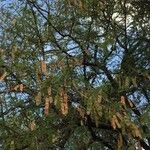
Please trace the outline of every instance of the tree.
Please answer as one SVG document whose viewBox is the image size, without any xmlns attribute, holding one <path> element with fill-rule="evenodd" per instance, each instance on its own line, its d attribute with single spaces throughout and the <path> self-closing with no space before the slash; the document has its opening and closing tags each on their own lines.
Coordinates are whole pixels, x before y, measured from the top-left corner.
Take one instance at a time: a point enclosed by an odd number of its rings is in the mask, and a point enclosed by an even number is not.
<svg viewBox="0 0 150 150">
<path fill-rule="evenodd" d="M 120 150 L 129 149 L 150 149 L 150 124 L 149 115 L 150 111 L 149 84 L 150 77 L 149 66 L 150 59 L 149 54 L 150 46 L 149 5 L 149 1 L 123 0 L 64 0 L 23 0 L 21 1 L 12 1 L 9 3 L 6 1 L 1 1 L 1 27 L 0 34 L 1 38 L 0 81 L 1 85 L 0 98 L 1 111 L 0 130 L 0 139 L 2 149 L 20 150 L 25 149 L 45 150 L 52 149 L 80 150 L 87 149 L 91 150 L 102 149 Z"/>
</svg>

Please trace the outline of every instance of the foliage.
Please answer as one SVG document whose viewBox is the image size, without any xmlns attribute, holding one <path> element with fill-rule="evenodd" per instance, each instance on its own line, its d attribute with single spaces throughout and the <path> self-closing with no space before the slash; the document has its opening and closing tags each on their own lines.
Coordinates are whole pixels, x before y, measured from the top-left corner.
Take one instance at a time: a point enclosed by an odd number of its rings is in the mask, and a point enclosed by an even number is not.
<svg viewBox="0 0 150 150">
<path fill-rule="evenodd" d="M 56 149 L 77 150 L 81 150 L 86 149 L 90 150 L 105 149 L 117 150 L 134 149 L 150 149 L 150 106 L 150 90 L 150 54 L 150 29 L 149 22 L 150 14 L 148 1 L 124 0 L 53 0 L 22 0 L 6 2 L 1 0 L 1 10 L 0 18 L 1 22 L 0 35 L 0 41 L 1 45 L 0 50 L 0 105 L 1 109 L 0 118 L 0 145 L 2 149 L 19 150 L 23 149 L 40 150 Z"/>
</svg>

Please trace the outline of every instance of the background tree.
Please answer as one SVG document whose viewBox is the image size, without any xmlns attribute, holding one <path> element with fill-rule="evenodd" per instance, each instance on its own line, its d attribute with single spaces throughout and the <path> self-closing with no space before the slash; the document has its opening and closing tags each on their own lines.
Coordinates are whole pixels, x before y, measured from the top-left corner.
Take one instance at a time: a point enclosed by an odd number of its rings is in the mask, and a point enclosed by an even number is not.
<svg viewBox="0 0 150 150">
<path fill-rule="evenodd" d="M 129 149 L 150 149 L 150 134 L 149 130 L 150 124 L 149 116 L 150 110 L 149 106 L 150 102 L 149 94 L 150 84 L 149 65 L 150 37 L 149 33 L 150 29 L 149 22 L 150 14 L 148 1 L 124 0 L 63 0 L 29 0 L 15 1 L 1 1 L 1 13 L 0 17 L 1 23 L 0 33 L 1 39 L 0 80 L 0 102 L 1 108 L 0 119 L 0 140 L 2 149 L 10 149 L 14 150 L 29 149 L 44 150 L 53 149 L 80 150 L 87 149 L 91 150 L 102 149 L 120 150 Z"/>
</svg>

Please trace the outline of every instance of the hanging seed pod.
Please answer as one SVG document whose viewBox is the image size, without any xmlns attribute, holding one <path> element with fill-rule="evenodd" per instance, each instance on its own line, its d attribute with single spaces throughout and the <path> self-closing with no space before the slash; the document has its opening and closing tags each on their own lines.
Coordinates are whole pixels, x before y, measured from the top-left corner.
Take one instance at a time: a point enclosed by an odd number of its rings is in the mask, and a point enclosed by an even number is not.
<svg viewBox="0 0 150 150">
<path fill-rule="evenodd" d="M 34 131 L 36 127 L 35 120 L 33 120 L 30 124 L 30 130 L 33 131 Z"/>
<path fill-rule="evenodd" d="M 14 89 L 16 91 L 18 91 L 20 89 L 20 85 L 19 84 L 15 86 Z"/>
<path fill-rule="evenodd" d="M 115 119 L 113 117 L 111 120 L 111 125 L 114 130 L 116 129 Z"/>
<path fill-rule="evenodd" d="M 45 105 L 44 112 L 47 117 L 49 115 L 49 111 L 50 101 L 49 97 L 46 97 L 45 100 Z"/>
<path fill-rule="evenodd" d="M 61 112 L 63 115 L 67 115 L 68 113 L 68 96 L 66 91 L 64 87 L 61 89 L 60 96 L 61 94 L 61 106 L 60 104 L 61 108 Z"/>
<path fill-rule="evenodd" d="M 47 71 L 47 67 L 45 62 L 43 61 L 41 61 L 41 70 L 44 75 L 46 75 Z"/>
<path fill-rule="evenodd" d="M 117 115 L 113 115 L 112 119 L 111 120 L 111 125 L 113 129 L 120 128 L 121 128 L 121 125 L 118 120 L 116 116 Z"/>
<path fill-rule="evenodd" d="M 0 81 L 3 81 L 7 75 L 7 72 L 4 72 L 3 75 L 0 76 Z"/>
<path fill-rule="evenodd" d="M 38 92 L 38 93 L 35 98 L 35 102 L 37 106 L 41 104 L 41 92 Z"/>
<path fill-rule="evenodd" d="M 121 96 L 121 100 L 120 101 L 122 105 L 122 106 L 126 106 L 125 97 L 123 96 Z"/>
<path fill-rule="evenodd" d="M 24 85 L 22 84 L 21 83 L 19 87 L 21 92 L 24 90 Z"/>
<path fill-rule="evenodd" d="M 48 96 L 51 96 L 52 93 L 51 88 L 50 86 L 47 90 Z"/>
</svg>

